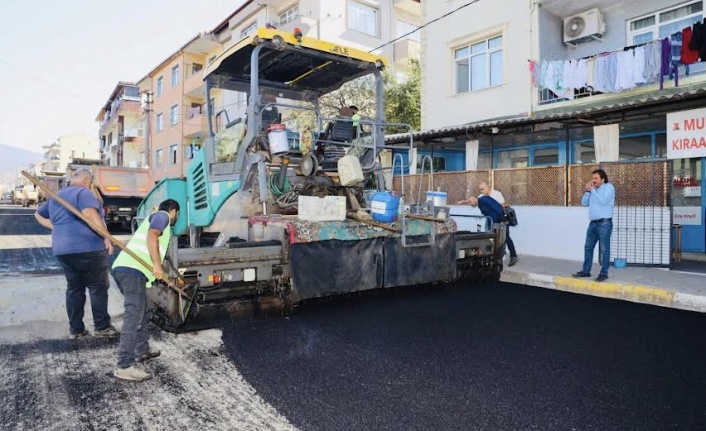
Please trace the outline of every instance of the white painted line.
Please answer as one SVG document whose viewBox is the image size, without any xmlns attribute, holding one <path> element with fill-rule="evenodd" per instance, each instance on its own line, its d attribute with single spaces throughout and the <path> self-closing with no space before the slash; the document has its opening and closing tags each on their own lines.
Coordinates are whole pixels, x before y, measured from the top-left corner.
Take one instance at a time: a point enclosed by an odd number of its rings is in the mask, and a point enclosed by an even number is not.
<svg viewBox="0 0 706 431">
<path fill-rule="evenodd" d="M 24 249 L 33 248 L 46 248 L 51 247 L 51 235 L 2 235 L 0 238 L 0 250 Z"/>
</svg>

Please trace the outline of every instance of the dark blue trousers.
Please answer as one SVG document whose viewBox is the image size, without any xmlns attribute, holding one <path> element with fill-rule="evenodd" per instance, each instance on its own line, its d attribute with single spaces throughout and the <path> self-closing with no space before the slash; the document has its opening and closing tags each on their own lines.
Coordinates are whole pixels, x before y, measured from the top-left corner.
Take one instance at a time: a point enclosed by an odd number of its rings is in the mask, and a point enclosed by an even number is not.
<svg viewBox="0 0 706 431">
<path fill-rule="evenodd" d="M 56 256 L 64 272 L 67 281 L 66 306 L 71 334 L 78 334 L 85 330 L 83 321 L 86 298 L 86 288 L 89 292 L 92 312 L 94 323 L 94 330 L 99 331 L 108 328 L 111 323 L 108 311 L 108 298 L 109 278 L 107 254 L 105 250 L 82 253 L 68 254 Z"/>
<path fill-rule="evenodd" d="M 590 273 L 593 261 L 593 254 L 597 242 L 599 245 L 599 251 L 601 258 L 601 268 L 600 275 L 608 275 L 608 271 L 610 264 L 610 242 L 613 226 L 612 219 L 603 219 L 600 221 L 591 221 L 588 227 L 585 245 L 585 252 L 583 268 L 583 272 Z"/>
</svg>

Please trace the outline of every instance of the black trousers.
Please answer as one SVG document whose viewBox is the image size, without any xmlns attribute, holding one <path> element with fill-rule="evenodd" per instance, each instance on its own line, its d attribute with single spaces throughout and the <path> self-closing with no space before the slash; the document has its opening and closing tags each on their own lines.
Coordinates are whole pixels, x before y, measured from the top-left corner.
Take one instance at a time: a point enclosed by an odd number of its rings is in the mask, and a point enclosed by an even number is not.
<svg viewBox="0 0 706 431">
<path fill-rule="evenodd" d="M 70 327 L 70 332 L 74 335 L 85 330 L 83 320 L 86 297 L 86 288 L 89 292 L 92 314 L 96 331 L 104 330 L 110 326 L 110 317 L 108 313 L 108 298 L 109 278 L 107 253 L 102 250 L 83 253 L 69 254 L 56 256 L 64 272 L 67 281 L 66 306 Z"/>
</svg>

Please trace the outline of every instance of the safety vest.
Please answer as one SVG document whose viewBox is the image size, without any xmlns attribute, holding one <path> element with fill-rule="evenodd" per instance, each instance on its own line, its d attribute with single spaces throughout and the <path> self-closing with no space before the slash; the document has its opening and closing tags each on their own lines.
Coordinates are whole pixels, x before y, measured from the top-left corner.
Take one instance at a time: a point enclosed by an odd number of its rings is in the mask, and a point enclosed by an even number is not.
<svg viewBox="0 0 706 431">
<path fill-rule="evenodd" d="M 147 245 L 147 236 L 150 224 L 148 216 L 142 223 L 127 244 L 127 248 L 143 260 L 148 263 L 152 262 Z M 148 281 L 146 285 L 149 289 L 156 277 L 152 274 L 152 268 L 147 268 L 127 253 L 121 252 L 113 263 L 113 269 L 120 267 L 126 267 L 138 270 L 146 276 Z M 171 224 L 167 226 L 158 240 L 160 261 L 163 262 L 167 252 L 171 236 Z M 162 212 L 168 215 L 166 211 L 160 211 Z"/>
</svg>

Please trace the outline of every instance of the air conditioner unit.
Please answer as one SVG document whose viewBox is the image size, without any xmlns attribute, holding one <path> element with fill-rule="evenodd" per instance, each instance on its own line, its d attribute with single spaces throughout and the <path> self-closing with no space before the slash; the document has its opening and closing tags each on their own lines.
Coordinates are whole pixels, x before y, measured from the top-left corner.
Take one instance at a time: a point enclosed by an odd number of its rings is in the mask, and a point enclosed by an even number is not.
<svg viewBox="0 0 706 431">
<path fill-rule="evenodd" d="M 602 12 L 597 8 L 564 18 L 563 32 L 564 34 L 564 43 L 572 45 L 591 40 L 600 40 L 605 33 L 605 24 Z"/>
</svg>

